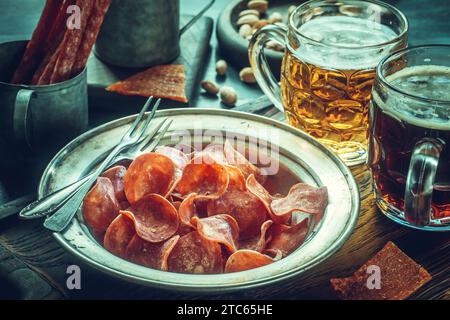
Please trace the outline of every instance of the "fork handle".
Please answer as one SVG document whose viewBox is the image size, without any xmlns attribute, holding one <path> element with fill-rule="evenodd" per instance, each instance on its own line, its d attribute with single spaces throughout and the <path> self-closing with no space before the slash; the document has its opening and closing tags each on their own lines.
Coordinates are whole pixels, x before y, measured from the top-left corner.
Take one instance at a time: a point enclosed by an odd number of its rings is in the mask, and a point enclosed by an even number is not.
<svg viewBox="0 0 450 320">
<path fill-rule="evenodd" d="M 54 214 L 46 219 L 44 223 L 44 227 L 54 232 L 60 232 L 64 230 L 70 222 L 74 216 L 81 204 L 85 196 L 89 191 L 91 187 L 95 182 L 97 178 L 101 175 L 104 170 L 115 157 L 119 153 L 127 146 L 119 144 L 108 156 L 98 168 L 94 172 L 88 179 L 85 184 L 80 187 L 80 189 L 73 194 Z"/>
<path fill-rule="evenodd" d="M 40 218 L 47 215 L 52 213 L 61 207 L 82 185 L 86 183 L 93 174 L 92 172 L 83 178 L 46 196 L 31 203 L 21 210 L 19 214 L 19 218 L 26 220 Z"/>
</svg>

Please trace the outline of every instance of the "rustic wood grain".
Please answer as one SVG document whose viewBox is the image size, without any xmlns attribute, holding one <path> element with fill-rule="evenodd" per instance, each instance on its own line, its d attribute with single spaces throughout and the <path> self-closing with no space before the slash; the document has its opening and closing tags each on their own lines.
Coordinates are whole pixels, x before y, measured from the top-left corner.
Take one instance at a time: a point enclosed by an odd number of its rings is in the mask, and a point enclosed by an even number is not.
<svg viewBox="0 0 450 320">
<path fill-rule="evenodd" d="M 349 276 L 379 250 L 390 240 L 394 242 L 411 257 L 426 268 L 434 278 L 411 298 L 418 299 L 450 299 L 450 264 L 450 241 L 448 233 L 438 233 L 420 232 L 397 225 L 386 218 L 377 210 L 373 198 L 369 172 L 366 166 L 360 166 L 352 170 L 360 188 L 361 200 L 361 210 L 358 225 L 350 238 L 338 252 L 321 265 L 296 278 L 284 283 L 237 293 L 209 296 L 207 298 L 220 299 L 237 298 L 235 299 L 262 299 L 270 298 L 275 299 L 332 299 L 336 298 L 329 285 L 329 278 Z M 68 255 L 56 242 L 50 233 L 41 227 L 41 221 L 21 221 L 11 218 L 0 229 L 0 243 L 16 260 L 21 262 L 14 270 L 21 270 L 25 266 L 47 282 L 52 288 L 49 298 L 107 298 L 118 299 L 122 298 L 143 299 L 190 299 L 205 298 L 205 295 L 172 292 L 147 288 L 112 278 L 97 271 Z M 69 291 L 66 287 L 66 268 L 72 264 L 80 265 L 82 270 L 82 290 Z"/>
</svg>

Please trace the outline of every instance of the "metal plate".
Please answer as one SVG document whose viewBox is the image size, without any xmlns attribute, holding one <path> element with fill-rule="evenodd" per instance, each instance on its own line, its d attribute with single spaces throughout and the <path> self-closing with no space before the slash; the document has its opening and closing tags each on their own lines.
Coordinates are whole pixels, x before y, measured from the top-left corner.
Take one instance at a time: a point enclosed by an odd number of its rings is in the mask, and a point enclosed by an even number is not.
<svg viewBox="0 0 450 320">
<path fill-rule="evenodd" d="M 53 234 L 57 241 L 68 251 L 97 269 L 123 279 L 145 285 L 175 290 L 209 292 L 223 292 L 265 285 L 295 276 L 319 264 L 339 249 L 348 238 L 355 226 L 359 213 L 359 194 L 357 185 L 349 169 L 329 150 L 301 131 L 281 122 L 246 113 L 214 109 L 174 109 L 157 112 L 154 123 L 167 116 L 173 121 L 171 131 L 192 130 L 194 126 L 201 125 L 203 130 L 218 130 L 223 132 L 244 133 L 250 135 L 270 129 L 278 135 L 279 143 L 280 163 L 285 166 L 298 177 L 311 184 L 327 186 L 329 191 L 329 204 L 319 225 L 310 231 L 307 241 L 297 250 L 282 260 L 263 267 L 243 272 L 211 275 L 191 275 L 159 271 L 131 263 L 108 252 L 95 240 L 84 223 L 80 211 L 65 232 Z M 94 160 L 117 143 L 135 116 L 130 116 L 103 125 L 84 134 L 73 141 L 58 153 L 50 163 L 44 173 L 39 186 L 38 196 L 41 197 L 79 179 L 86 169 L 92 167 Z M 160 144 L 169 144 L 170 140 L 163 140 Z"/>
</svg>

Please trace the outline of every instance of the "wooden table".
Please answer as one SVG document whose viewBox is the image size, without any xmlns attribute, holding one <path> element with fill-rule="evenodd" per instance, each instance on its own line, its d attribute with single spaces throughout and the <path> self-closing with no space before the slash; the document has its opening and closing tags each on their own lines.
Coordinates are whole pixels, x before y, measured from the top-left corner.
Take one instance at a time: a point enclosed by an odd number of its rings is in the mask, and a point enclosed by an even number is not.
<svg viewBox="0 0 450 320">
<path fill-rule="evenodd" d="M 390 240 L 394 242 L 411 257 L 426 268 L 434 278 L 412 297 L 419 299 L 450 299 L 450 240 L 449 233 L 432 233 L 420 232 L 397 225 L 386 218 L 377 210 L 375 205 L 367 167 L 363 165 L 352 169 L 360 188 L 361 200 L 361 210 L 358 224 L 351 237 L 338 252 L 321 265 L 301 276 L 287 282 L 254 290 L 207 297 L 211 299 L 245 298 L 252 299 L 304 299 L 316 298 L 331 299 L 336 298 L 329 285 L 329 278 L 334 277 L 343 277 L 351 274 Z M 42 228 L 40 221 L 19 221 L 15 216 L 0 222 L 0 297 L 33 299 L 92 298 L 171 299 L 184 299 L 201 298 L 202 296 L 151 289 L 131 284 L 109 277 L 90 268 L 66 253 L 55 241 L 50 233 Z M 450 13 L 440 1 L 422 1 L 402 0 L 393 2 L 410 18 L 411 26 L 415 31 L 410 33 L 413 44 L 424 43 L 449 43 Z M 66 268 L 72 264 L 80 265 L 82 273 L 82 290 L 68 290 L 66 286 Z M 21 193 L 10 192 L 10 181 L 0 181 L 0 205 Z M 219 54 L 215 50 L 216 42 L 213 38 L 212 43 L 214 51 L 209 60 L 204 77 L 211 77 L 214 72 L 214 62 Z M 6 9 L 14 8 L 15 0 L 6 0 L 0 6 L 0 22 L 5 15 L 11 20 L 12 13 Z M 217 2 L 209 14 L 215 17 L 227 1 L 223 0 Z M 195 0 L 186 11 L 192 13 L 203 4 L 200 0 Z M 196 102 L 196 106 L 205 106 L 209 99 L 198 95 Z M 255 94 L 255 88 L 246 90 L 242 89 L 243 95 L 251 99 Z M 94 120 L 113 118 L 118 114 L 100 115 L 94 114 Z M 230 83 L 237 80 L 237 71 L 231 68 Z M 11 28 L 17 35 L 28 34 L 32 28 L 20 31 Z M 24 15 L 13 21 L 30 21 Z M 23 190 L 36 186 L 24 183 Z M 31 8 L 34 1 L 22 1 Z"/>
</svg>

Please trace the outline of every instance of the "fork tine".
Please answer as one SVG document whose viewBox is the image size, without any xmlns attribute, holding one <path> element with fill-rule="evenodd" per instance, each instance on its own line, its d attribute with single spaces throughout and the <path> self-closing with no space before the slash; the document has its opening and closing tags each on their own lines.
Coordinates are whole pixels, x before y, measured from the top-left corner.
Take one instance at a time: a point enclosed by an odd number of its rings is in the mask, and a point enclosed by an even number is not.
<svg viewBox="0 0 450 320">
<path fill-rule="evenodd" d="M 144 115 L 147 110 L 153 99 L 153 96 L 152 96 L 150 97 L 149 97 L 141 110 L 139 114 L 135 120 L 132 125 L 129 129 L 126 134 L 130 135 L 130 136 L 134 134 L 135 131 L 142 119 Z"/>
<path fill-rule="evenodd" d="M 147 118 L 144 124 L 143 123 L 141 134 L 145 133 L 151 121 L 154 117 L 155 114 L 158 109 L 161 102 L 161 98 L 159 98 L 156 102 L 154 106 L 153 107 L 152 111 L 148 117 Z"/>
<path fill-rule="evenodd" d="M 165 123 L 166 123 L 168 119 L 166 118 L 164 118 L 161 122 L 157 124 L 155 128 L 151 129 L 151 131 L 146 135 L 147 136 L 142 138 L 138 141 L 137 145 L 133 150 L 141 151 L 143 150 L 142 146 L 144 146 L 148 145 L 149 141 L 155 137 L 158 133 L 158 132 Z"/>
<path fill-rule="evenodd" d="M 173 122 L 173 120 L 170 120 L 158 134 L 158 136 L 152 141 L 151 142 L 149 146 L 149 142 L 151 141 L 146 142 L 148 143 L 142 147 L 141 150 L 142 151 L 146 150 L 150 152 L 154 150 L 161 140 L 163 138 Z"/>
</svg>

